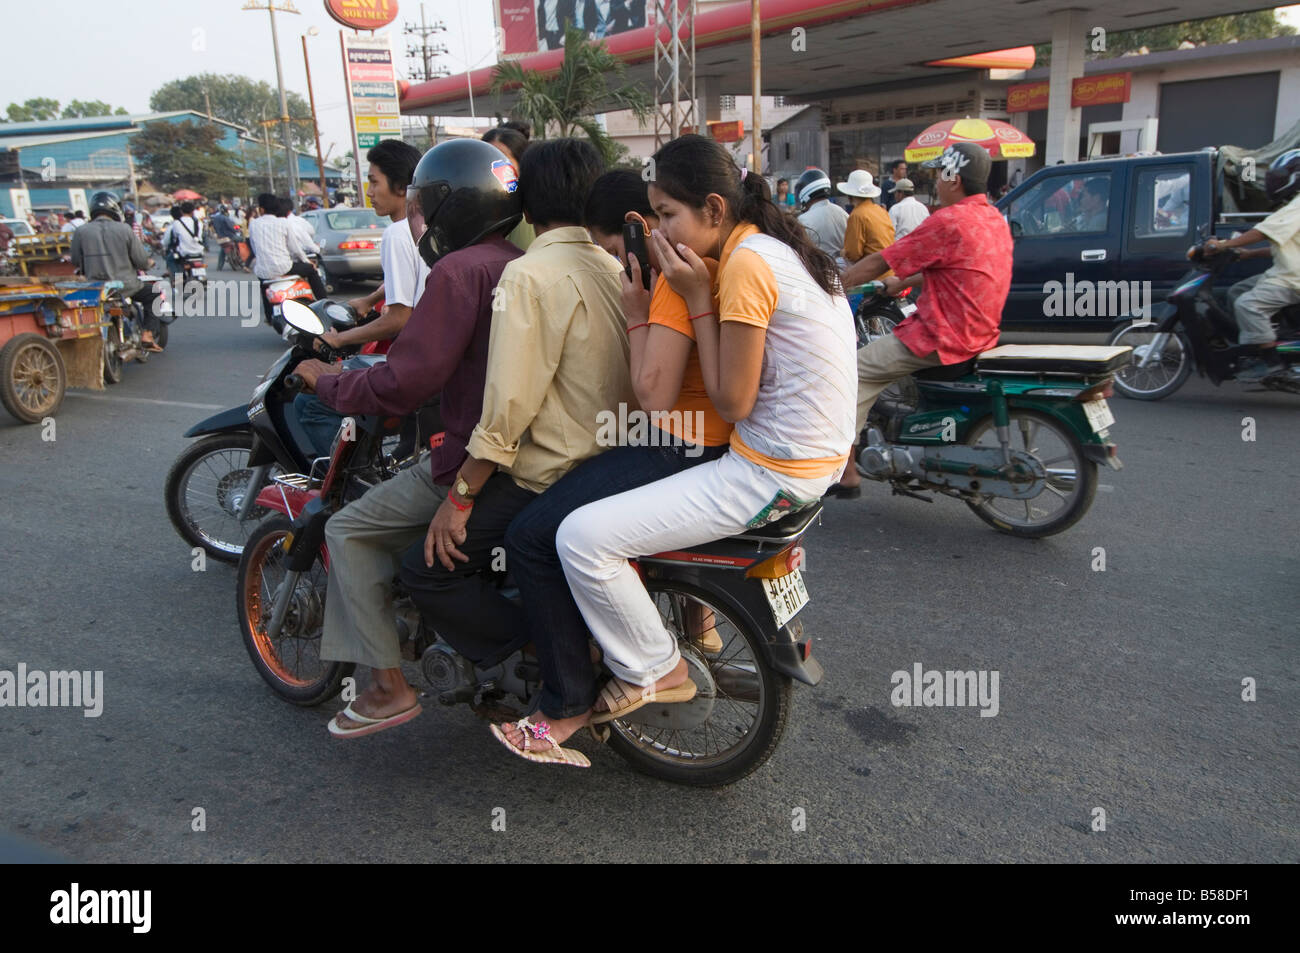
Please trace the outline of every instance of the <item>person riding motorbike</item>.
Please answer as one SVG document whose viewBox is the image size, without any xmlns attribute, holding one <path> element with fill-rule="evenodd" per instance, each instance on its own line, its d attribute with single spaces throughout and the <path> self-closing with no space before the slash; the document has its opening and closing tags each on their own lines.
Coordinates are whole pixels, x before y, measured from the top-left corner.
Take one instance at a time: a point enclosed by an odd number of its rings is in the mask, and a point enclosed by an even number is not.
<svg viewBox="0 0 1300 953">
<path fill-rule="evenodd" d="M 326 291 L 319 275 L 308 259 L 307 252 L 300 243 L 296 230 L 287 219 L 288 202 L 271 193 L 261 193 L 257 201 L 262 214 L 251 223 L 249 229 L 249 242 L 253 263 L 253 271 L 263 284 L 262 300 L 266 323 L 271 324 L 271 305 L 264 292 L 265 283 L 279 277 L 290 274 L 306 278 L 310 284 L 317 301 L 326 297 Z"/>
<path fill-rule="evenodd" d="M 498 151 L 476 140 L 455 139 L 437 145 L 420 159 L 407 192 L 407 220 L 421 257 L 432 268 L 425 289 L 385 362 L 363 371 L 342 371 L 314 360 L 301 363 L 296 371 L 326 404 L 344 413 L 409 414 L 438 394 L 446 431 L 432 445 L 430 460 L 404 470 L 336 513 L 325 526 L 331 561 L 321 647 L 322 658 L 348 660 L 374 669 L 368 688 L 331 723 L 331 733 L 349 738 L 412 719 L 421 709 L 400 668 L 400 640 L 390 605 L 390 584 L 403 551 L 422 542 L 466 455 L 466 446 L 482 411 L 495 288 L 508 264 L 522 254 L 503 237 L 519 222 L 521 204 L 514 175 L 497 175 Z"/>
<path fill-rule="evenodd" d="M 1248 246 L 1267 240 L 1268 248 L 1246 249 L 1241 254 L 1242 258 L 1271 257 L 1274 263 L 1267 271 L 1234 284 L 1227 293 L 1239 328 L 1238 343 L 1258 345 L 1258 356 L 1245 358 L 1235 375 L 1238 380 L 1259 380 L 1283 370 L 1285 366 L 1276 353 L 1277 341 L 1271 318 L 1280 310 L 1300 302 L 1300 149 L 1291 149 L 1281 154 L 1271 163 L 1265 178 L 1265 190 L 1276 210 L 1256 226 L 1237 236 L 1226 240 L 1210 239 L 1203 244 L 1204 254 L 1215 255 L 1226 249 Z"/>
<path fill-rule="evenodd" d="M 873 280 L 892 268 L 894 275 L 884 279 L 886 293 L 897 296 L 909 287 L 922 287 L 916 312 L 899 324 L 892 334 L 877 339 L 858 351 L 858 396 L 855 434 L 862 432 L 876 398 L 891 383 L 915 371 L 933 366 L 959 364 L 996 345 L 1003 307 L 1009 293 L 1014 246 L 1007 223 L 987 199 L 987 183 L 992 161 L 983 147 L 963 142 L 948 146 L 941 156 L 922 165 L 941 170 L 935 185 L 941 207 L 900 241 L 853 264 L 845 271 L 845 285 L 851 287 Z M 861 481 L 851 458 L 835 488 L 853 490 Z"/>
<path fill-rule="evenodd" d="M 815 167 L 809 167 L 796 182 L 797 197 L 803 212 L 798 216 L 798 220 L 818 248 L 833 259 L 839 259 L 842 255 L 849 216 L 844 210 L 830 201 L 832 182 L 825 172 Z"/>
<path fill-rule="evenodd" d="M 202 258 L 205 253 L 202 222 L 194 215 L 194 203 L 186 201 L 179 205 L 179 217 L 174 219 L 164 237 L 164 245 L 173 248 L 178 264 L 188 258 L 197 257 Z"/>
<path fill-rule="evenodd" d="M 91 221 L 73 233 L 70 252 L 71 261 L 80 273 L 93 280 L 121 281 L 124 294 L 142 306 L 143 314 L 141 341 L 146 351 L 160 352 L 164 349 L 155 342 L 155 334 L 160 330 L 160 322 L 155 303 L 158 297 L 151 284 L 140 281 L 137 273 L 154 265 L 141 241 L 124 221 L 123 213 L 115 193 L 101 191 L 94 194 L 90 201 Z"/>
</svg>

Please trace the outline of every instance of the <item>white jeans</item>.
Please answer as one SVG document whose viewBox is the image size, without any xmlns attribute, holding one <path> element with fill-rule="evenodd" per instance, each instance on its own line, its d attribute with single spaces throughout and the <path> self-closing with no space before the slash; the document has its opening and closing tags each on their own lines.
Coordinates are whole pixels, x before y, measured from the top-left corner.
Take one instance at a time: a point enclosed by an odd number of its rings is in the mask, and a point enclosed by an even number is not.
<svg viewBox="0 0 1300 953">
<path fill-rule="evenodd" d="M 586 505 L 566 517 L 556 535 L 557 550 L 574 597 L 591 632 L 603 650 L 607 666 L 618 677 L 637 686 L 650 686 L 675 668 L 680 658 L 675 636 L 666 630 L 658 610 L 628 559 L 697 545 L 740 533 L 775 520 L 819 498 L 836 478 L 836 473 L 813 479 L 790 477 L 754 464 L 730 451 L 717 460 L 694 467 L 666 479 Z"/>
</svg>

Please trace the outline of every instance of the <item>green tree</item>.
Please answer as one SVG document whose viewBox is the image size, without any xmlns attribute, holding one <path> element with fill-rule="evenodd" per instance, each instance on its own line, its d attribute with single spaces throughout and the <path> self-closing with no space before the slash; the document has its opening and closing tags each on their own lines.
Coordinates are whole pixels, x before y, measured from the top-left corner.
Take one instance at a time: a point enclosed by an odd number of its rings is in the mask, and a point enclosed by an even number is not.
<svg viewBox="0 0 1300 953">
<path fill-rule="evenodd" d="M 1184 42 L 1211 45 L 1225 44 L 1233 40 L 1241 41 L 1270 38 L 1295 34 L 1295 28 L 1279 21 L 1272 10 L 1222 16 L 1137 29 L 1107 33 L 1105 51 L 1093 52 L 1091 36 L 1087 41 L 1089 58 L 1106 59 L 1137 51 L 1144 47 L 1151 52 L 1176 49 Z M 1051 44 L 1035 45 L 1036 66 L 1049 66 L 1051 57 Z"/>
<path fill-rule="evenodd" d="M 516 89 L 518 98 L 511 114 L 530 121 L 539 138 L 552 133 L 563 138 L 581 132 L 598 148 L 607 164 L 613 165 L 627 150 L 611 138 L 594 118 L 596 113 L 629 110 L 643 122 L 651 116 L 652 106 L 644 90 L 638 85 L 622 82 L 626 72 L 624 63 L 609 52 L 603 42 L 591 42 L 583 31 L 570 25 L 566 30 L 564 59 L 559 72 L 549 76 L 523 69 L 516 60 L 499 63 L 493 72 L 492 92 L 498 96 L 507 89 Z"/>
<path fill-rule="evenodd" d="M 240 76 L 203 73 L 166 83 L 152 93 L 149 107 L 156 112 L 190 110 L 206 115 L 210 104 L 212 117 L 247 128 L 255 135 L 260 135 L 262 119 L 277 119 L 280 115 L 278 91 L 264 81 L 255 82 Z M 293 122 L 290 126 L 294 146 L 308 151 L 313 147 L 314 139 L 311 122 Z M 304 97 L 286 90 L 287 108 L 291 119 L 311 119 L 310 108 Z M 278 135 L 278 129 L 273 129 L 273 135 Z"/>
<path fill-rule="evenodd" d="M 12 122 L 26 122 L 51 120 L 59 118 L 59 110 L 60 104 L 57 100 L 46 98 L 31 98 L 20 104 L 10 102 L 6 109 L 7 121 Z"/>
<path fill-rule="evenodd" d="M 221 130 L 207 123 L 156 121 L 150 123 L 132 137 L 130 148 L 141 172 L 159 188 L 169 192 L 188 187 L 206 196 L 239 194 L 244 191 L 243 174 L 237 156 L 220 146 Z"/>
<path fill-rule="evenodd" d="M 106 102 L 95 100 L 87 101 L 73 100 L 63 108 L 61 118 L 65 119 L 117 115 L 126 115 L 127 111 L 119 106 L 116 110 Z"/>
</svg>

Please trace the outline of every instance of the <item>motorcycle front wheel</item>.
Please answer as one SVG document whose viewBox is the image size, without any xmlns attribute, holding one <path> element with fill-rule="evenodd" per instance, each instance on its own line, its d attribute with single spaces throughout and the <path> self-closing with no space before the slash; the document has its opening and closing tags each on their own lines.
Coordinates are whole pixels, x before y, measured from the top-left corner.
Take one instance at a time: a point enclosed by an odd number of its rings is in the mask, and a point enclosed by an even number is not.
<svg viewBox="0 0 1300 953">
<path fill-rule="evenodd" d="M 791 679 L 772 670 L 761 648 L 761 635 L 748 627 L 743 615 L 716 596 L 676 580 L 650 579 L 645 584 L 668 630 L 676 634 L 698 690 L 695 700 L 684 704 L 650 705 L 610 724 L 610 747 L 642 773 L 677 783 L 706 787 L 729 785 L 751 774 L 767 761 L 778 745 L 791 710 L 793 691 Z M 686 636 L 711 610 L 714 614 L 714 626 L 724 645 L 718 653 L 706 654 L 690 646 Z"/>
<path fill-rule="evenodd" d="M 1141 400 L 1154 401 L 1171 395 L 1181 387 L 1191 373 L 1193 361 L 1191 343 L 1182 331 L 1168 333 L 1160 354 L 1144 367 L 1139 367 L 1138 363 L 1153 344 L 1157 335 L 1156 325 L 1151 322 L 1121 326 L 1110 334 L 1107 343 L 1114 346 L 1129 346 L 1134 348 L 1133 359 L 1116 373 L 1114 387 L 1125 397 Z"/>
<path fill-rule="evenodd" d="M 122 337 L 122 328 L 119 321 L 114 320 L 106 328 L 106 335 L 104 343 L 104 371 L 103 375 L 105 384 L 117 384 L 123 379 L 123 361 L 120 352 L 124 345 Z"/>
<path fill-rule="evenodd" d="M 295 582 L 283 624 L 274 639 L 267 631 L 277 600 L 289 581 L 288 558 L 281 547 L 292 526 L 290 519 L 280 513 L 267 518 L 250 537 L 238 564 L 236 596 L 241 634 L 246 649 L 261 678 L 279 695 L 294 704 L 311 708 L 339 694 L 343 679 L 354 673 L 354 664 L 322 660 L 320 652 L 328 574 L 319 551 L 310 570 L 301 574 Z"/>
<path fill-rule="evenodd" d="M 242 522 L 237 516 L 252 473 L 248 460 L 254 439 L 250 433 L 226 433 L 207 436 L 190 445 L 177 459 L 168 473 L 165 484 L 165 498 L 168 515 L 177 531 L 186 541 L 205 550 L 210 557 L 233 564 L 238 561 L 249 534 L 270 511 L 256 506 Z M 267 480 L 282 471 L 277 465 L 268 473 Z"/>
<path fill-rule="evenodd" d="M 1010 450 L 1032 453 L 1048 471 L 1043 491 L 1030 500 L 990 496 L 967 500 L 967 505 L 984 521 L 1002 532 L 1026 538 L 1040 538 L 1060 533 L 1081 519 L 1094 501 L 1098 481 L 1097 465 L 1085 457 L 1081 443 L 1065 425 L 1044 413 L 1013 407 L 1008 409 L 1010 429 Z M 977 422 L 967 437 L 966 445 L 984 448 L 1000 448 L 993 419 L 989 416 Z"/>
</svg>

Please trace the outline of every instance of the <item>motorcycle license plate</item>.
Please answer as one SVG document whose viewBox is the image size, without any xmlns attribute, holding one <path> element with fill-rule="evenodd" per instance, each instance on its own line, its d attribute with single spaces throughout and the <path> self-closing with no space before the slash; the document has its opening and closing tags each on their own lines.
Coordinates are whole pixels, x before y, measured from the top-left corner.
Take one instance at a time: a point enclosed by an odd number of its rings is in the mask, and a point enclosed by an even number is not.
<svg viewBox="0 0 1300 953">
<path fill-rule="evenodd" d="M 1095 400 L 1084 402 L 1082 406 L 1089 423 L 1095 433 L 1100 433 L 1113 424 L 1115 420 L 1104 397 Z"/>
<path fill-rule="evenodd" d="M 777 626 L 783 626 L 795 616 L 810 600 L 799 570 L 794 570 L 787 575 L 774 579 L 762 579 L 764 589 Z"/>
<path fill-rule="evenodd" d="M 917 309 L 917 305 L 909 300 L 903 300 L 900 304 L 900 310 L 904 317 L 912 315 Z"/>
<path fill-rule="evenodd" d="M 206 267 L 196 267 L 192 269 L 192 276 L 197 279 L 206 279 Z"/>
</svg>

